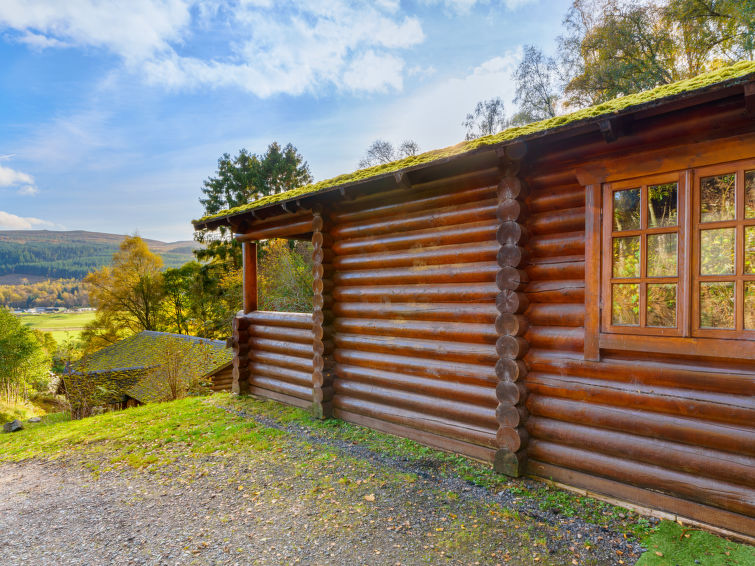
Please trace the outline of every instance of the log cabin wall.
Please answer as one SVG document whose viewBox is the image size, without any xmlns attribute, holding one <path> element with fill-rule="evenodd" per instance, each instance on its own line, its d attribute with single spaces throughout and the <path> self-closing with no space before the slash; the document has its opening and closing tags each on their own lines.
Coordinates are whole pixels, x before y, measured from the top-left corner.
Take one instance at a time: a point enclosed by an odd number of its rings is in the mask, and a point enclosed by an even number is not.
<svg viewBox="0 0 755 566">
<path fill-rule="evenodd" d="M 486 460 L 492 460 L 496 446 L 496 351 L 495 308 L 497 262 L 496 219 L 498 168 L 476 173 L 364 197 L 342 205 L 339 211 L 331 214 L 330 233 L 333 247 L 334 349 L 335 368 L 333 413 L 336 417 Z"/>
<path fill-rule="evenodd" d="M 755 365 L 752 360 L 741 361 L 685 356 L 673 351 L 654 354 L 643 351 L 597 349 L 597 337 L 585 332 L 591 313 L 597 318 L 597 297 L 585 295 L 585 282 L 599 265 L 591 265 L 586 272 L 585 228 L 593 222 L 586 213 L 586 202 L 594 201 L 601 184 L 588 188 L 577 182 L 572 166 L 559 169 L 533 167 L 528 176 L 532 258 L 527 269 L 530 281 L 526 289 L 530 304 L 526 314 L 530 327 L 525 336 L 530 346 L 527 356 L 528 472 L 533 475 L 696 520 L 755 537 Z M 630 167 L 680 168 L 705 154 L 700 147 L 685 152 L 683 136 L 651 161 L 624 162 L 627 171 L 611 173 L 628 178 L 638 175 Z M 736 144 L 738 153 L 755 155 L 755 143 L 748 141 L 749 146 Z M 712 152 L 710 159 L 725 161 L 737 155 Z M 678 155 L 681 161 L 664 161 L 668 155 Z"/>
<path fill-rule="evenodd" d="M 247 351 L 248 393 L 302 407 L 310 407 L 312 403 L 313 336 L 312 327 L 312 314 L 300 313 L 256 311 L 237 315 L 236 321 L 243 321 L 241 326 L 245 326 Z"/>
<path fill-rule="evenodd" d="M 211 389 L 215 392 L 228 391 L 232 390 L 233 379 L 232 366 L 230 365 L 221 369 L 212 376 L 212 384 Z"/>
</svg>

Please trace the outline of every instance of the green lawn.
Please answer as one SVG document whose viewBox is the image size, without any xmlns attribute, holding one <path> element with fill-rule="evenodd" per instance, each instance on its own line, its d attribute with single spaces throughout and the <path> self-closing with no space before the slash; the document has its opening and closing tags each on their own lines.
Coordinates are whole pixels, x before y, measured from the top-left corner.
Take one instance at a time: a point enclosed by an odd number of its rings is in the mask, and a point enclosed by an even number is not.
<svg viewBox="0 0 755 566">
<path fill-rule="evenodd" d="M 24 325 L 28 327 L 50 332 L 53 336 L 58 344 L 69 338 L 77 338 L 84 326 L 94 319 L 96 312 L 75 313 L 33 314 L 18 315 Z"/>
<path fill-rule="evenodd" d="M 755 566 L 755 548 L 733 542 L 699 530 L 684 530 L 675 523 L 664 521 L 654 527 L 644 518 L 630 511 L 543 484 L 527 488 L 526 484 L 495 474 L 489 466 L 462 457 L 433 450 L 408 440 L 370 430 L 335 419 L 320 421 L 311 419 L 305 411 L 270 402 L 221 394 L 208 397 L 190 398 L 170 403 L 152 404 L 128 410 L 108 413 L 79 421 L 67 421 L 63 414 L 46 415 L 41 423 L 25 425 L 27 430 L 11 435 L 0 435 L 0 461 L 18 461 L 31 458 L 46 459 L 73 459 L 98 474 L 109 469 L 125 468 L 159 474 L 182 461 L 193 466 L 201 465 L 203 455 L 228 456 L 228 462 L 254 454 L 275 454 L 284 458 L 291 443 L 296 441 L 287 431 L 269 427 L 233 413 L 240 412 L 276 423 L 282 428 L 293 424 L 297 430 L 307 430 L 311 438 L 360 445 L 374 452 L 414 461 L 432 461 L 434 471 L 442 477 L 453 475 L 496 492 L 506 488 L 521 497 L 534 498 L 541 509 L 558 508 L 559 514 L 567 517 L 574 515 L 618 532 L 635 533 L 648 550 L 637 564 L 643 566 L 694 566 L 698 564 L 722 566 Z M 306 468 L 317 464 L 313 462 L 301 462 Z"/>
</svg>

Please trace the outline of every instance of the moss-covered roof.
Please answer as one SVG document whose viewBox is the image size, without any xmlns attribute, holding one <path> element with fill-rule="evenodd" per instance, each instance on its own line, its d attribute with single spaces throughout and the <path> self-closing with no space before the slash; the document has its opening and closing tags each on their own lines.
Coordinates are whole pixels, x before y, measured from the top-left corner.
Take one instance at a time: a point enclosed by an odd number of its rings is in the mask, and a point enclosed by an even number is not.
<svg viewBox="0 0 755 566">
<path fill-rule="evenodd" d="M 98 351 L 75 364 L 71 369 L 78 374 L 89 376 L 106 385 L 114 402 L 120 402 L 125 394 L 142 402 L 157 400 L 161 392 L 160 384 L 155 383 L 155 374 L 149 370 L 160 365 L 168 342 L 177 339 L 202 346 L 204 355 L 197 357 L 197 363 L 202 363 L 199 374 L 208 376 L 233 360 L 233 351 L 227 348 L 225 341 L 213 340 L 190 336 L 151 331 L 144 331 Z"/>
<path fill-rule="evenodd" d="M 445 148 L 431 151 L 392 162 L 360 170 L 277 194 L 266 196 L 250 203 L 209 215 L 192 222 L 199 224 L 235 215 L 326 190 L 343 185 L 363 181 L 370 178 L 456 156 L 481 148 L 515 141 L 559 130 L 565 127 L 622 112 L 631 108 L 655 105 L 667 99 L 701 90 L 724 82 L 744 82 L 744 78 L 755 73 L 755 62 L 745 61 L 691 78 L 638 93 L 611 100 L 601 104 L 570 113 L 523 126 L 509 128 L 499 133 L 464 142 Z"/>
</svg>

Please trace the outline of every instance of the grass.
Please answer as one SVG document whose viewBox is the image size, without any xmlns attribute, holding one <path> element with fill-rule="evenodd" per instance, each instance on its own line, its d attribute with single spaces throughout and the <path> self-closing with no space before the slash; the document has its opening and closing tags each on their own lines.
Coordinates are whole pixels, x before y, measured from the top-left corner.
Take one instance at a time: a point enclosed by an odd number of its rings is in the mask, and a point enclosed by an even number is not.
<svg viewBox="0 0 755 566">
<path fill-rule="evenodd" d="M 18 315 L 24 325 L 28 327 L 49 332 L 52 334 L 58 344 L 70 338 L 77 338 L 84 326 L 94 319 L 96 312 L 75 313 L 33 314 Z"/>
<path fill-rule="evenodd" d="M 108 413 L 80 421 L 69 421 L 64 414 L 47 415 L 40 424 L 27 424 L 24 431 L 10 435 L 0 435 L 0 461 L 20 461 L 32 458 L 52 460 L 74 458 L 96 474 L 113 469 L 126 469 L 159 472 L 177 462 L 195 467 L 205 457 L 230 457 L 227 461 L 235 461 L 255 453 L 285 461 L 287 457 L 286 449 L 299 441 L 289 433 L 237 415 L 233 411 L 287 425 L 303 426 L 308 435 L 364 446 L 373 451 L 424 466 L 435 476 L 457 476 L 490 490 L 508 489 L 518 497 L 532 499 L 543 510 L 555 510 L 564 517 L 578 516 L 590 522 L 638 537 L 648 549 L 639 562 L 640 566 L 697 565 L 755 566 L 755 549 L 700 531 L 683 531 L 679 525 L 665 521 L 653 528 L 648 520 L 628 510 L 540 483 L 511 480 L 495 473 L 485 464 L 435 450 L 405 439 L 381 433 L 338 420 L 315 421 L 305 411 L 270 402 L 221 394 L 210 397 L 190 398 L 170 403 L 152 404 L 124 411 Z M 311 474 L 313 469 L 325 469 L 344 459 L 334 450 L 309 445 L 307 461 L 293 462 L 298 474 Z M 309 495 L 317 500 L 336 488 L 358 492 L 363 486 L 349 478 L 332 474 L 322 476 Z M 393 470 L 390 480 L 406 485 L 416 480 L 416 476 Z M 467 517 L 467 524 L 444 542 L 450 550 L 461 542 L 455 537 L 473 525 Z M 454 492 L 442 492 L 442 498 L 452 504 L 460 495 Z M 352 464 L 373 472 L 368 461 Z M 517 514 L 505 509 L 497 509 L 501 514 Z"/>
<path fill-rule="evenodd" d="M 26 420 L 29 418 L 43 415 L 44 411 L 32 404 L 28 403 L 9 404 L 6 402 L 0 400 L 0 424 L 18 419 L 19 420 Z"/>
</svg>

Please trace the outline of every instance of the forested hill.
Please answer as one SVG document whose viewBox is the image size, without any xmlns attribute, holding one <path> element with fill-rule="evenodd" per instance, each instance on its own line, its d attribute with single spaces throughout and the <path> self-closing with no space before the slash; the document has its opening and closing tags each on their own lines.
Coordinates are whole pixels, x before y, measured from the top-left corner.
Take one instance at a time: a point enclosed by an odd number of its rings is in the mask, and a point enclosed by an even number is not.
<svg viewBox="0 0 755 566">
<path fill-rule="evenodd" d="M 121 235 L 81 231 L 25 231 L 0 231 L 0 276 L 12 274 L 38 277 L 82 279 L 87 273 L 111 262 L 112 256 L 125 236 Z M 193 241 L 183 241 L 168 243 L 155 240 L 144 239 L 150 249 L 162 257 L 167 267 L 177 267 L 193 259 L 192 251 L 200 245 Z"/>
</svg>

